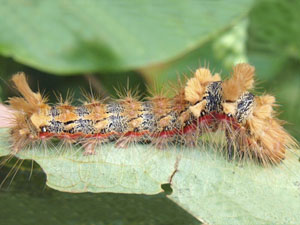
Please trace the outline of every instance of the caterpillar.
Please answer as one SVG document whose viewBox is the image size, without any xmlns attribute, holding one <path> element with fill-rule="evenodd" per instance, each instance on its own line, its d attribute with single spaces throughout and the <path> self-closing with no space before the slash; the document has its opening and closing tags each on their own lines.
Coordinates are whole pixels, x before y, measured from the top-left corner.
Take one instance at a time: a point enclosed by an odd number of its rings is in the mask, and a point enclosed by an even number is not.
<svg viewBox="0 0 300 225">
<path fill-rule="evenodd" d="M 201 136 L 206 133 L 212 133 L 220 130 L 225 132 L 227 145 L 223 148 L 229 158 L 249 158 L 267 165 L 280 163 L 285 157 L 287 149 L 297 149 L 297 143 L 294 138 L 287 133 L 283 127 L 283 122 L 276 118 L 275 105 L 275 99 L 272 95 L 255 96 L 251 91 L 254 87 L 254 80 L 255 68 L 247 63 L 236 64 L 230 78 L 222 81 L 218 73 L 212 74 L 208 68 L 198 68 L 193 77 L 187 80 L 185 85 L 181 86 L 173 97 L 156 96 L 148 98 L 144 101 L 140 101 L 130 93 L 123 98 L 107 102 L 95 99 L 78 106 L 72 106 L 67 102 L 51 105 L 47 103 L 47 99 L 38 92 L 33 92 L 28 84 L 24 73 L 18 73 L 12 77 L 13 83 L 22 96 L 9 98 L 8 105 L 0 105 L 0 127 L 10 127 L 11 154 L 15 154 L 23 149 L 37 142 L 55 139 L 82 145 L 85 155 L 96 154 L 97 147 L 108 142 L 115 142 L 116 147 L 124 148 L 132 143 L 153 144 L 156 148 L 163 149 L 170 144 L 182 145 L 197 148 Z"/>
</svg>

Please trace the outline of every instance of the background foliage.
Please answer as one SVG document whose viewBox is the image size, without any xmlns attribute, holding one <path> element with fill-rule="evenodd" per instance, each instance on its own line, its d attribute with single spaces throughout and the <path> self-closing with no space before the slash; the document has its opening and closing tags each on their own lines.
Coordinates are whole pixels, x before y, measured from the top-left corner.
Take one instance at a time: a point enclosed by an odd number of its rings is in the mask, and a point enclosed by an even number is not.
<svg viewBox="0 0 300 225">
<path fill-rule="evenodd" d="M 265 0 L 256 2 L 251 0 L 239 1 L 235 0 L 195 1 L 128 1 L 71 1 L 27 1 L 15 0 L 7 1 L 1 0 L 0 17 L 0 55 L 1 98 L 3 102 L 8 97 L 16 94 L 10 87 L 9 79 L 14 72 L 23 71 L 27 73 L 32 87 L 46 90 L 52 102 L 56 101 L 53 91 L 66 95 L 68 89 L 73 90 L 75 100 L 82 94 L 78 87 L 89 90 L 91 84 L 94 92 L 102 96 L 115 94 L 113 87 L 125 87 L 128 79 L 131 87 L 138 87 L 142 96 L 147 95 L 146 86 L 160 88 L 170 81 L 176 82 L 178 77 L 184 74 L 188 75 L 200 65 L 209 64 L 210 68 L 222 72 L 222 76 L 226 77 L 234 64 L 247 61 L 256 67 L 258 86 L 255 92 L 262 93 L 267 92 L 276 96 L 279 106 L 280 118 L 287 121 L 287 129 L 300 141 L 300 116 L 299 112 L 300 80 L 300 44 L 299 40 L 300 30 L 300 1 Z M 142 196 L 103 194 L 84 194 L 76 195 L 61 193 L 44 187 L 44 175 L 36 169 L 30 182 L 21 177 L 29 177 L 28 167 L 23 166 L 11 185 L 7 181 L 0 191 L 1 198 L 0 209 L 2 215 L 6 214 L 6 224 L 21 224 L 13 218 L 17 210 L 24 219 L 22 224 L 30 224 L 33 216 L 42 223 L 45 214 L 36 215 L 35 210 L 48 211 L 54 216 L 47 222 L 53 224 L 55 220 L 60 224 L 199 224 L 196 220 L 172 202 L 166 199 L 164 194 L 153 196 Z M 98 199 L 104 206 L 116 202 L 109 210 L 104 207 L 98 209 L 101 215 L 111 213 L 109 217 L 97 216 L 91 208 L 96 207 Z M 8 165 L 0 170 L 1 178 L 5 177 L 10 168 Z M 84 202 L 82 206 L 69 210 L 77 202 Z M 60 212 L 55 208 L 61 204 L 67 204 Z M 59 219 L 66 216 L 66 220 Z"/>
</svg>

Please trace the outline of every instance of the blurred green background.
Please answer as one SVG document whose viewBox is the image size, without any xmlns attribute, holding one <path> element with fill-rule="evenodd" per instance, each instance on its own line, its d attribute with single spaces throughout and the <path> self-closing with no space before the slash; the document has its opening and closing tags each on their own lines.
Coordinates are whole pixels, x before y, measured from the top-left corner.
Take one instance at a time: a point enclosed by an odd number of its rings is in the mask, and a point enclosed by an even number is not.
<svg viewBox="0 0 300 225">
<path fill-rule="evenodd" d="M 55 93 L 61 93 L 64 97 L 70 89 L 74 94 L 74 100 L 82 96 L 81 89 L 91 90 L 98 96 L 115 96 L 114 88 L 126 87 L 128 81 L 131 88 L 138 87 L 142 97 L 148 95 L 146 87 L 160 89 L 170 82 L 177 82 L 178 77 L 185 75 L 190 76 L 192 71 L 202 65 L 207 65 L 216 72 L 220 72 L 223 78 L 228 76 L 233 65 L 240 62 L 248 62 L 256 67 L 257 94 L 270 93 L 277 98 L 279 118 L 288 122 L 285 128 L 300 141 L 300 98 L 300 1 L 262 0 L 263 1 L 245 0 L 182 1 L 178 0 L 152 1 L 113 1 L 79 0 L 69 1 L 1 0 L 0 15 L 0 94 L 2 101 L 17 94 L 11 87 L 10 76 L 19 71 L 26 72 L 32 89 L 45 91 L 52 103 L 56 101 Z M 5 180 L 0 191 L 0 215 L 5 215 L 4 220 L 0 218 L 0 224 L 173 224 L 198 224 L 197 220 L 165 198 L 165 194 L 154 196 L 145 196 L 106 194 L 66 194 L 44 188 L 45 177 L 39 169 L 35 169 L 29 182 L 30 171 L 23 165 L 11 184 L 12 176 Z M 0 171 L 0 182 L 5 178 L 11 167 L 5 165 Z M 51 219 L 45 220 L 46 211 Z"/>
</svg>

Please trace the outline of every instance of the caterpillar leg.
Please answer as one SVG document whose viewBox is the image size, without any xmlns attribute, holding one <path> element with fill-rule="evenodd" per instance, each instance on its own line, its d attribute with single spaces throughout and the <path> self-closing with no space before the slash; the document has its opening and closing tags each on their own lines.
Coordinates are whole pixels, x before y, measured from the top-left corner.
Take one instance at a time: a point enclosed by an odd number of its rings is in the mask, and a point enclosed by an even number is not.
<svg viewBox="0 0 300 225">
<path fill-rule="evenodd" d="M 225 132 L 226 138 L 226 146 L 227 156 L 229 160 L 231 160 L 235 158 L 235 156 L 234 158 L 236 152 L 238 152 L 237 145 L 235 140 L 230 131 L 226 130 Z"/>
<path fill-rule="evenodd" d="M 128 135 L 130 136 L 122 136 L 116 141 L 115 146 L 117 148 L 126 148 L 131 144 L 137 143 L 142 139 L 139 137 L 137 137 L 133 135 Z"/>
<path fill-rule="evenodd" d="M 129 144 L 129 143 L 133 142 L 132 141 L 130 137 L 121 137 L 116 141 L 115 146 L 117 148 L 127 148 Z"/>
<path fill-rule="evenodd" d="M 226 145 L 225 147 L 226 151 L 226 155 L 229 160 L 233 160 L 237 159 L 238 161 L 249 158 L 251 159 L 253 158 L 249 151 L 249 147 L 246 130 L 242 127 L 239 129 L 235 129 L 229 125 L 225 130 L 226 140 Z"/>
<path fill-rule="evenodd" d="M 198 133 L 191 133 L 183 135 L 183 137 L 185 145 L 186 146 L 189 148 L 193 148 L 197 146 L 198 142 L 199 133 L 198 135 Z"/>
<path fill-rule="evenodd" d="M 82 145 L 84 149 L 84 153 L 82 154 L 87 155 L 94 155 L 96 154 L 95 150 L 97 143 L 95 140 L 90 140 L 88 141 L 87 141 L 84 143 Z"/>
<path fill-rule="evenodd" d="M 104 138 L 100 138 L 94 137 L 96 138 L 88 138 L 85 140 L 83 140 L 80 142 L 83 148 L 84 148 L 84 153 L 82 154 L 87 155 L 94 155 L 96 154 L 96 150 L 97 146 L 99 146 L 104 143 L 108 141 L 108 140 Z"/>
<path fill-rule="evenodd" d="M 159 137 L 161 136 L 153 138 L 152 143 L 156 149 L 163 150 L 167 149 L 172 142 L 173 138 L 171 137 L 172 138 L 168 137 Z"/>
</svg>

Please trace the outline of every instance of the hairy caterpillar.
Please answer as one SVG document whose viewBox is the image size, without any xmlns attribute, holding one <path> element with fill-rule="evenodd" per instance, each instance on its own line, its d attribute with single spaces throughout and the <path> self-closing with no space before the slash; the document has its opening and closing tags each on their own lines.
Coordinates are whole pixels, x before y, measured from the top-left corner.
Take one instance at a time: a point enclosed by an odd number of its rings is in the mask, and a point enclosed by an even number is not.
<svg viewBox="0 0 300 225">
<path fill-rule="evenodd" d="M 141 101 L 130 95 L 118 100 L 108 102 L 93 100 L 82 105 L 76 106 L 69 105 L 68 102 L 52 105 L 47 104 L 47 100 L 39 92 L 35 93 L 28 86 L 25 75 L 21 73 L 14 75 L 12 79 L 17 89 L 24 97 L 13 97 L 8 100 L 9 106 L 1 106 L 0 127 L 9 127 L 11 131 L 12 154 L 13 154 L 36 142 L 53 139 L 58 139 L 72 143 L 81 144 L 85 150 L 83 154 L 94 154 L 97 146 L 104 143 L 114 141 L 117 147 L 124 147 L 133 142 L 150 143 L 161 149 L 165 148 L 169 144 L 180 144 L 197 147 L 200 135 L 221 130 L 226 133 L 227 143 L 224 150 L 230 158 L 250 158 L 265 164 L 276 164 L 285 158 L 285 152 L 289 149 L 296 148 L 297 142 L 282 128 L 282 122 L 276 119 L 274 110 L 275 98 L 269 95 L 255 96 L 250 92 L 254 85 L 254 68 L 247 63 L 235 65 L 232 76 L 228 80 L 222 81 L 219 74 L 211 74 L 210 69 L 200 68 L 195 72 L 194 76 L 187 81 L 185 86 L 180 88 L 174 97 L 170 98 L 159 96 L 149 98 L 145 101 Z M 8 123 L 7 115 L 11 115 Z"/>
</svg>

